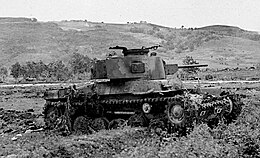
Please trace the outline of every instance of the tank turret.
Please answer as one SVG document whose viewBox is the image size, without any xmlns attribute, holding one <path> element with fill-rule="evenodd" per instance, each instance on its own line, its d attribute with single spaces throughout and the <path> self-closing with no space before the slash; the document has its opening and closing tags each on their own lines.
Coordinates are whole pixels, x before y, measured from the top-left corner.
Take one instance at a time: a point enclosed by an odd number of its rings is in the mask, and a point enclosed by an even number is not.
<svg viewBox="0 0 260 158">
<path fill-rule="evenodd" d="M 120 79 L 147 79 L 151 80 L 164 79 L 166 78 L 165 71 L 164 69 L 165 63 L 161 58 L 154 55 L 148 55 L 150 49 L 152 49 L 156 50 L 156 49 L 161 46 L 153 46 L 148 48 L 134 49 L 128 49 L 125 47 L 115 46 L 117 47 L 111 47 L 108 49 L 118 49 L 122 50 L 123 56 L 111 56 L 104 60 L 101 60 L 97 61 L 93 64 L 92 75 L 92 79 L 109 79 L 113 80 Z"/>
<path fill-rule="evenodd" d="M 128 49 L 125 47 L 118 46 L 114 47 L 110 47 L 109 49 L 117 49 L 122 50 L 123 56 L 119 56 L 115 54 L 111 55 L 105 60 L 98 60 L 93 63 L 93 67 L 91 71 L 92 75 L 91 74 L 91 79 L 110 79 L 114 80 L 118 79 L 122 80 L 123 79 L 140 79 L 153 80 L 166 79 L 166 75 L 171 75 L 175 74 L 178 70 L 178 68 L 204 67 L 208 65 L 191 65 L 179 66 L 176 64 L 172 64 L 166 65 L 165 61 L 160 57 L 158 57 L 156 52 L 149 53 L 150 49 L 156 50 L 160 45 L 156 46 L 152 46 L 147 48 L 143 47 L 140 49 Z"/>
</svg>

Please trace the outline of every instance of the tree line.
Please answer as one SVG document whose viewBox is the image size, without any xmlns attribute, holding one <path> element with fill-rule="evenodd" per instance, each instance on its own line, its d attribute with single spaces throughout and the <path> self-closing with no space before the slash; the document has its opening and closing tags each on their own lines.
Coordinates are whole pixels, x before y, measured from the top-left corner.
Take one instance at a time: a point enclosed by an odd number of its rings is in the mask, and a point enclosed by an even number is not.
<svg viewBox="0 0 260 158">
<path fill-rule="evenodd" d="M 24 64 L 20 64 L 18 61 L 9 68 L 10 72 L 10 76 L 11 75 L 16 79 L 21 78 L 26 80 L 47 81 L 61 81 L 76 80 L 80 80 L 89 79 L 90 74 L 90 70 L 92 66 L 92 60 L 87 56 L 77 53 L 73 53 L 72 57 L 71 57 L 69 62 L 66 65 L 63 61 L 59 60 L 51 62 L 47 64 L 42 61 L 35 62 L 33 61 L 29 61 Z M 183 65 L 187 65 L 200 64 L 195 60 L 194 60 L 192 56 L 186 56 L 183 60 Z M 8 68 L 6 67 L 0 67 L 0 81 L 4 81 L 5 79 L 8 75 Z M 197 68 L 188 68 L 183 70 L 181 74 L 186 76 L 187 75 L 188 75 L 196 73 L 199 69 Z"/>
<path fill-rule="evenodd" d="M 88 56 L 77 53 L 73 53 L 73 54 L 70 60 L 67 65 L 61 60 L 54 61 L 47 64 L 42 61 L 35 62 L 33 61 L 29 61 L 24 64 L 17 62 L 14 64 L 9 68 L 10 72 L 10 76 L 11 74 L 15 79 L 22 78 L 27 80 L 30 79 L 38 80 L 51 81 L 66 81 L 72 79 L 80 80 L 81 79 L 86 79 L 89 75 L 89 74 L 91 67 L 91 63 L 92 61 Z M 5 67 L 1 67 L 0 70 L 0 75 L 3 81 L 8 75 L 8 69 Z"/>
</svg>

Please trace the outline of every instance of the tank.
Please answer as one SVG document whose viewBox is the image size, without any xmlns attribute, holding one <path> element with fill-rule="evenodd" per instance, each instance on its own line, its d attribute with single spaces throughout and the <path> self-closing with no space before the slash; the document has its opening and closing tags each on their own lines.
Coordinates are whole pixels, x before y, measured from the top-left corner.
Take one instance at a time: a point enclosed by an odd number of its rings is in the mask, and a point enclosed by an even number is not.
<svg viewBox="0 0 260 158">
<path fill-rule="evenodd" d="M 90 133 L 104 129 L 108 129 L 121 128 L 127 125 L 136 127 L 137 126 L 146 127 L 150 130 L 160 132 L 164 131 L 171 132 L 184 133 L 194 125 L 194 122 L 199 123 L 206 123 L 211 126 L 215 126 L 219 121 L 229 123 L 236 119 L 241 111 L 242 103 L 237 95 L 221 91 L 221 89 L 211 88 L 200 88 L 186 89 L 178 78 L 172 79 L 167 79 L 167 75 L 176 75 L 177 70 L 181 68 L 203 67 L 208 65 L 189 65 L 179 66 L 176 64 L 168 64 L 154 51 L 161 46 L 144 47 L 137 49 L 128 49 L 124 47 L 117 46 L 108 48 L 122 50 L 122 54 L 111 53 L 105 60 L 94 60 L 91 72 L 91 81 L 80 86 L 73 85 L 66 88 L 54 89 L 50 89 L 45 92 L 44 97 L 46 101 L 44 108 L 44 117 L 46 128 L 52 130 L 59 131 L 66 135 L 73 132 L 80 133 Z"/>
</svg>

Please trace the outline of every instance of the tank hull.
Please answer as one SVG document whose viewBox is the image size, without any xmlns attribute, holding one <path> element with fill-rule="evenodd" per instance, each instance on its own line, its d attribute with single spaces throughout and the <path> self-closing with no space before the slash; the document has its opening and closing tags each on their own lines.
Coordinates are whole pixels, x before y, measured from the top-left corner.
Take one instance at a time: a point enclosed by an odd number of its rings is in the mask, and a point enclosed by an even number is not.
<svg viewBox="0 0 260 158">
<path fill-rule="evenodd" d="M 187 128 L 191 128 L 194 122 L 201 122 L 215 124 L 224 119 L 229 123 L 236 118 L 240 112 L 242 104 L 239 98 L 232 94 L 216 95 L 212 95 L 205 90 L 194 91 L 182 89 L 182 85 L 168 80 L 130 80 L 125 82 L 119 81 L 110 81 L 94 82 L 85 86 L 76 88 L 69 87 L 64 89 L 50 90 L 45 96 L 46 101 L 44 113 L 47 124 L 47 128 L 51 129 L 55 129 L 60 125 L 59 121 L 65 124 L 58 128 L 66 133 L 81 130 L 83 126 L 88 126 L 87 128 L 99 127 L 95 130 L 104 129 L 119 128 L 126 125 L 135 126 L 144 126 L 153 129 L 159 128 L 168 131 L 185 133 Z M 87 118 L 88 122 L 79 123 L 79 117 Z M 220 91 L 212 89 L 208 92 L 213 91 Z M 55 117 L 52 117 L 54 111 Z"/>
</svg>

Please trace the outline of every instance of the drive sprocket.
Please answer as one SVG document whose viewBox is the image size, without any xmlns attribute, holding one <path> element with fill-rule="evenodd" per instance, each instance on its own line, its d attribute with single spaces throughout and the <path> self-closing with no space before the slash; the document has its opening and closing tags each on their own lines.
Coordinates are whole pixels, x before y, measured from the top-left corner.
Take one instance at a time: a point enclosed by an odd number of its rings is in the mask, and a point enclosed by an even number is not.
<svg viewBox="0 0 260 158">
<path fill-rule="evenodd" d="M 193 108 L 193 106 L 188 103 L 190 102 L 187 102 L 187 98 L 186 98 L 182 96 L 176 96 L 172 101 L 168 102 L 168 104 L 166 110 L 167 117 L 171 125 L 177 127 L 185 127 L 191 125 L 193 120 L 192 119 L 192 115 L 194 111 Z"/>
<path fill-rule="evenodd" d="M 46 103 L 45 108 L 43 114 L 44 112 L 44 120 L 46 129 L 48 129 L 52 130 L 56 127 L 58 123 L 58 119 L 61 115 L 61 113 L 58 108 L 57 106 L 51 106 L 47 104 L 49 103 Z"/>
</svg>

